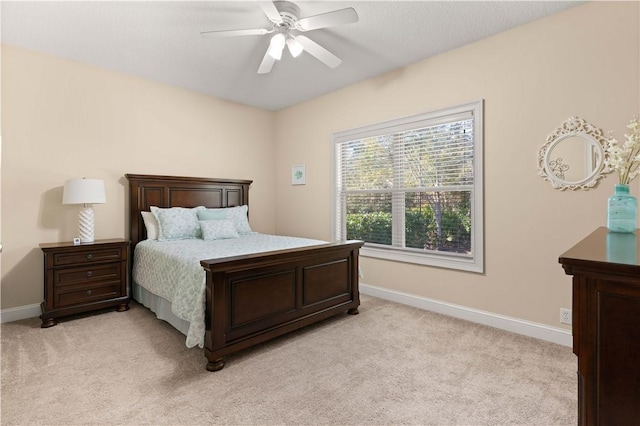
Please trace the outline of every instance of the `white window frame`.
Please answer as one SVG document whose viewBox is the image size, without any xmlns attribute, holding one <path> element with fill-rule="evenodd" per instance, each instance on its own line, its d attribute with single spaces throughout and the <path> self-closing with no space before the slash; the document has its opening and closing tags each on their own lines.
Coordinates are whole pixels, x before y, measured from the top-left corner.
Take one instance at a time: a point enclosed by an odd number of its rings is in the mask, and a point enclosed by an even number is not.
<svg viewBox="0 0 640 426">
<path fill-rule="evenodd" d="M 484 273 L 484 223 L 483 214 L 484 210 L 483 183 L 483 99 L 478 101 L 434 111 L 386 121 L 352 129 L 336 132 L 332 135 L 331 150 L 332 154 L 331 163 L 332 188 L 331 192 L 332 230 L 332 239 L 335 240 L 346 233 L 345 217 L 338 220 L 338 208 L 337 204 L 338 188 L 337 164 L 338 158 L 337 148 L 340 143 L 369 137 L 398 132 L 398 129 L 407 130 L 424 127 L 426 122 L 430 125 L 449 120 L 452 116 L 471 113 L 473 117 L 474 151 L 473 167 L 474 179 L 471 195 L 471 256 L 451 253 L 432 251 L 409 251 L 398 248 L 377 246 L 365 243 L 360 252 L 363 257 L 367 257 L 481 273 Z M 402 223 L 404 215 L 393 215 L 393 220 Z M 344 228 L 340 234 L 337 228 L 339 222 Z"/>
</svg>

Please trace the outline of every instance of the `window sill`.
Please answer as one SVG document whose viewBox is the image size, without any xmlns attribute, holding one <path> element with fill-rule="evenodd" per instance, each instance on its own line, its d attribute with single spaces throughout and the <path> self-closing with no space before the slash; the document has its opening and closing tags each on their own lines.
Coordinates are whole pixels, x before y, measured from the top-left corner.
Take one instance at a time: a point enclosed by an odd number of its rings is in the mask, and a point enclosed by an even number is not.
<svg viewBox="0 0 640 426">
<path fill-rule="evenodd" d="M 374 258 L 413 264 L 458 270 L 477 273 L 484 273 L 484 264 L 482 258 L 465 256 L 453 254 L 438 254 L 422 253 L 374 247 L 365 245 L 360 250 L 360 256 L 365 257 Z"/>
</svg>

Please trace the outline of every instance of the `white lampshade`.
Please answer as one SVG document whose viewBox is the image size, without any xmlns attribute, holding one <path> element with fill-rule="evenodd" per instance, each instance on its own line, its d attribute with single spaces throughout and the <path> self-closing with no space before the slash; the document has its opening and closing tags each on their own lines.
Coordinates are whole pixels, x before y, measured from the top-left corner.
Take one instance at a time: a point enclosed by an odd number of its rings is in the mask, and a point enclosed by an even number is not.
<svg viewBox="0 0 640 426">
<path fill-rule="evenodd" d="M 300 42 L 294 38 L 290 37 L 286 39 L 286 44 L 292 56 L 295 58 L 297 57 L 303 52 L 304 48 Z"/>
<path fill-rule="evenodd" d="M 272 37 L 268 50 L 268 54 L 275 60 L 280 60 L 282 56 L 282 52 L 285 46 L 286 41 L 286 37 L 283 33 L 279 33 Z"/>
<path fill-rule="evenodd" d="M 82 179 L 71 179 L 66 181 L 64 187 L 62 204 L 99 204 L 106 203 L 106 196 L 104 182 L 99 179 L 90 179 L 84 178 Z"/>
<path fill-rule="evenodd" d="M 84 206 L 79 213 L 79 225 L 78 227 L 79 237 L 82 243 L 89 243 L 94 241 L 94 213 L 91 204 L 99 204 L 106 203 L 106 196 L 104 182 L 98 179 L 90 179 L 85 178 L 81 179 L 71 179 L 66 181 L 64 187 L 62 204 L 83 204 Z"/>
</svg>

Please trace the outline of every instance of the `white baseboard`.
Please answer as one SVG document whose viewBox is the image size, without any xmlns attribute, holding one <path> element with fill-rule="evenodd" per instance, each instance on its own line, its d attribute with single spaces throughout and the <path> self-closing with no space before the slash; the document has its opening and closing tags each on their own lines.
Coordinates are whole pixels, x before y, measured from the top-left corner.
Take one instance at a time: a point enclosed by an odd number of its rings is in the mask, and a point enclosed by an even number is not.
<svg viewBox="0 0 640 426">
<path fill-rule="evenodd" d="M 11 322 L 34 317 L 39 317 L 41 313 L 41 309 L 40 304 L 35 304 L 18 307 L 5 309 L 0 311 L 0 323 Z"/>
<path fill-rule="evenodd" d="M 535 338 L 570 347 L 573 345 L 572 335 L 570 331 L 541 324 L 466 307 L 396 291 L 360 283 L 360 293 L 426 310 L 458 318 Z"/>
<path fill-rule="evenodd" d="M 573 343 L 570 331 L 541 324 L 457 305 L 396 291 L 360 283 L 360 292 L 364 294 L 434 312 L 497 328 L 562 345 L 571 347 Z M 40 304 L 33 304 L 20 307 L 6 309 L 0 311 L 0 324 L 39 316 L 41 312 Z"/>
</svg>

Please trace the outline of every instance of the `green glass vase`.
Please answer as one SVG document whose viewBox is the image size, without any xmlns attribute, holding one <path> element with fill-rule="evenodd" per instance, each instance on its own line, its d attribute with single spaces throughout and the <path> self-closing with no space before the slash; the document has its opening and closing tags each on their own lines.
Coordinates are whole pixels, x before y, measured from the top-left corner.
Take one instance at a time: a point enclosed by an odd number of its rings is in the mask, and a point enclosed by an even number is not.
<svg viewBox="0 0 640 426">
<path fill-rule="evenodd" d="M 607 228 L 613 232 L 629 233 L 634 232 L 637 227 L 637 198 L 629 194 L 629 186 L 625 184 L 617 184 L 615 187 L 615 193 L 608 200 Z"/>
<path fill-rule="evenodd" d="M 607 261 L 613 263 L 630 264 L 635 265 L 638 261 L 638 245 L 636 233 L 607 232 L 606 247 Z"/>
</svg>

